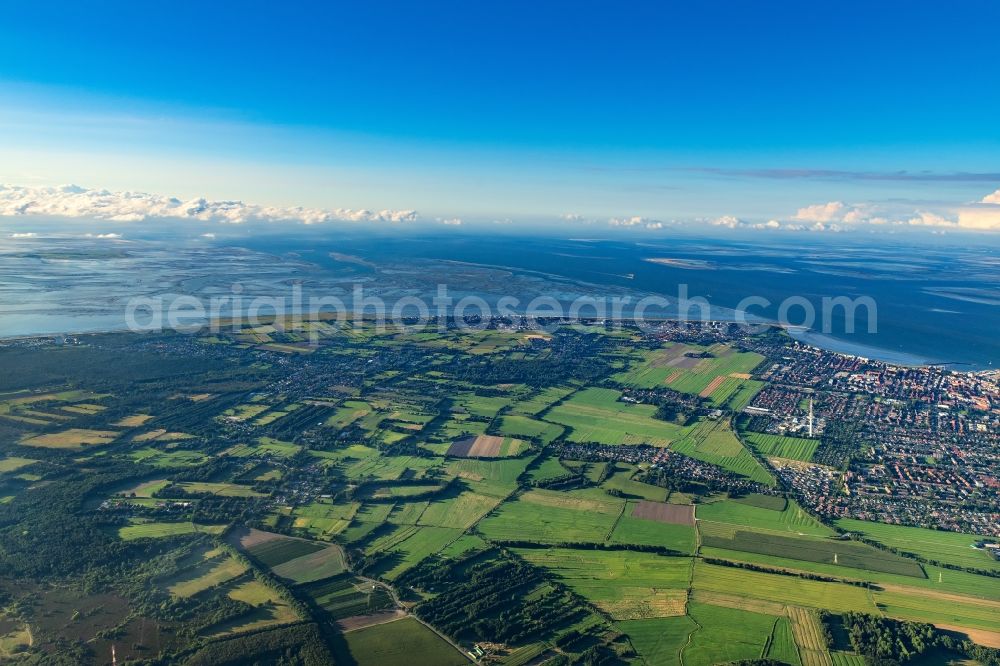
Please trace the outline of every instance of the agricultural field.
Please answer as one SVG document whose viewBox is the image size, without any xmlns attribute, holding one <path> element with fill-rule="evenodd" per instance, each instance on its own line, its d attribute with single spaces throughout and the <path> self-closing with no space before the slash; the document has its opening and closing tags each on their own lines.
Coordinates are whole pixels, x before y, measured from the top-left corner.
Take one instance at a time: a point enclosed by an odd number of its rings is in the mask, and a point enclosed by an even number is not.
<svg viewBox="0 0 1000 666">
<path fill-rule="evenodd" d="M 279 577 L 298 583 L 307 583 L 341 574 L 348 568 L 342 549 L 335 544 L 310 553 L 296 557 L 271 567 L 272 572 Z"/>
<path fill-rule="evenodd" d="M 893 585 L 907 589 L 910 594 L 925 594 L 935 592 L 996 601 L 1000 599 L 1000 587 L 993 579 L 961 571 L 937 568 L 930 565 L 921 565 L 927 577 L 922 578 L 851 568 L 839 565 L 812 562 L 769 555 L 715 548 L 703 545 L 699 551 L 702 556 L 723 559 L 735 562 L 744 562 L 769 567 L 811 573 L 845 579 Z"/>
<path fill-rule="evenodd" d="M 515 415 L 536 416 L 578 389 L 572 386 L 555 386 L 540 391 L 529 398 L 518 401 L 511 410 Z"/>
<path fill-rule="evenodd" d="M 391 596 L 382 587 L 355 577 L 347 576 L 339 576 L 300 587 L 306 593 L 334 619 L 339 620 L 355 616 L 366 615 L 394 607 Z"/>
<path fill-rule="evenodd" d="M 329 540 L 340 533 L 350 525 L 360 506 L 359 502 L 354 502 L 347 504 L 335 504 L 327 500 L 320 499 L 309 504 L 295 507 L 290 513 L 293 519 L 292 526 L 298 535 L 316 539 Z"/>
<path fill-rule="evenodd" d="M 875 602 L 882 613 L 895 618 L 977 630 L 984 630 L 1000 633 L 997 623 L 997 618 L 1000 613 L 1000 602 L 965 598 L 948 595 L 906 592 L 893 588 L 877 591 L 873 595 Z"/>
<path fill-rule="evenodd" d="M 279 535 L 254 530 L 248 536 L 241 539 L 240 544 L 254 559 L 271 568 L 275 567 L 296 559 L 326 550 L 326 546 L 303 539 L 286 538 Z"/>
<path fill-rule="evenodd" d="M 545 413 L 545 420 L 569 427 L 570 431 L 566 436 L 569 441 L 615 445 L 630 444 L 648 444 L 656 446 L 666 446 L 681 437 L 686 432 L 682 426 L 653 418 L 656 409 L 650 405 L 638 405 L 620 401 L 621 393 L 617 390 L 592 387 L 578 392 Z"/>
<path fill-rule="evenodd" d="M 301 616 L 272 589 L 255 580 L 248 580 L 232 587 L 226 591 L 226 596 L 234 600 L 246 603 L 254 607 L 253 611 L 237 619 L 216 624 L 204 631 L 212 637 L 222 638 L 238 634 L 259 631 L 269 627 L 283 625 L 299 621 Z"/>
<path fill-rule="evenodd" d="M 637 518 L 626 514 L 619 519 L 610 535 L 608 542 L 615 544 L 633 544 L 662 547 L 684 554 L 693 554 L 696 543 L 696 532 L 694 527 L 680 524 L 672 524 Z"/>
<path fill-rule="evenodd" d="M 147 464 L 155 468 L 166 468 L 193 467 L 206 463 L 210 458 L 202 453 L 185 449 L 165 450 L 149 447 L 134 449 L 127 455 L 134 461 Z"/>
<path fill-rule="evenodd" d="M 514 459 L 493 461 L 463 460 L 453 462 L 447 466 L 446 472 L 465 480 L 498 490 L 505 495 L 516 487 L 518 478 L 523 474 L 531 461 L 529 457 Z"/>
<path fill-rule="evenodd" d="M 815 610 L 791 606 L 787 610 L 791 632 L 794 641 L 798 646 L 803 666 L 825 666 L 831 664 L 831 660 L 824 637 L 822 625 Z"/>
<path fill-rule="evenodd" d="M 911 553 L 925 560 L 940 562 L 963 567 L 1000 571 L 1000 561 L 993 559 L 983 550 L 972 547 L 982 538 L 973 535 L 914 527 L 901 526 L 847 519 L 840 519 L 835 522 L 839 528 L 862 536 L 903 552 Z"/>
<path fill-rule="evenodd" d="M 625 384 L 643 388 L 665 386 L 681 392 L 695 394 L 710 398 L 717 404 L 722 404 L 739 389 L 742 383 L 750 380 L 750 375 L 763 359 L 759 354 L 738 352 L 721 345 L 706 347 L 677 343 L 673 343 L 660 350 L 645 353 L 642 360 L 627 372 L 617 375 L 616 379 Z"/>
<path fill-rule="evenodd" d="M 760 613 L 692 602 L 688 614 L 698 627 L 690 634 L 690 641 L 684 648 L 682 653 L 683 663 L 695 666 L 707 666 L 732 661 L 757 659 L 765 652 L 776 618 Z"/>
<path fill-rule="evenodd" d="M 155 522 L 136 519 L 132 524 L 119 528 L 117 532 L 119 538 L 126 541 L 148 538 L 163 538 L 202 532 L 211 534 L 220 532 L 224 526 L 204 525 L 199 525 L 189 522 Z"/>
<path fill-rule="evenodd" d="M 739 530 L 730 539 L 705 533 L 702 537 L 702 546 L 753 553 L 806 561 L 831 564 L 874 572 L 881 572 L 917 578 L 926 578 L 924 571 L 917 562 L 857 542 L 799 536 L 788 536 Z"/>
<path fill-rule="evenodd" d="M 629 551 L 576 550 L 560 548 L 516 549 L 517 554 L 529 562 L 550 571 L 562 582 L 616 620 L 631 620 L 684 615 L 692 564 L 691 558 L 669 557 L 648 553 Z"/>
<path fill-rule="evenodd" d="M 395 621 L 349 632 L 344 636 L 346 655 L 340 656 L 347 663 L 355 663 L 359 666 L 463 666 L 471 661 L 429 629 L 413 618 L 404 618 Z"/>
<path fill-rule="evenodd" d="M 21 440 L 21 444 L 25 446 L 54 449 L 62 449 L 79 450 L 89 446 L 95 446 L 109 444 L 119 437 L 119 432 L 115 431 L 72 428 L 60 432 L 38 435 Z"/>
<path fill-rule="evenodd" d="M 221 553 L 208 553 L 202 561 L 179 574 L 165 580 L 161 584 L 173 595 L 179 597 L 190 597 L 242 575 L 247 569 L 243 564 Z"/>
<path fill-rule="evenodd" d="M 516 456 L 527 448 L 524 442 L 515 438 L 490 435 L 479 435 L 474 437 L 470 436 L 454 441 L 447 450 L 445 455 L 454 457 L 467 458 L 502 458 Z"/>
<path fill-rule="evenodd" d="M 625 501 L 610 496 L 577 491 L 567 492 L 540 490 L 530 490 L 503 504 L 492 514 L 479 523 L 479 531 L 490 540 L 525 540 L 543 543 L 579 542 L 600 543 L 607 538 L 624 509 Z"/>
<path fill-rule="evenodd" d="M 752 571 L 700 562 L 695 562 L 692 588 L 697 591 L 715 592 L 782 604 L 797 605 L 840 612 L 855 611 L 875 613 L 877 608 L 863 588 L 846 584 L 808 580 L 797 577 Z"/>
<path fill-rule="evenodd" d="M 732 429 L 736 413 L 764 386 L 757 356 L 722 345 L 671 344 L 635 331 L 561 331 L 531 339 L 521 331 L 443 332 L 414 336 L 398 330 L 323 328 L 321 343 L 308 355 L 289 353 L 305 334 L 265 325 L 256 330 L 179 339 L 102 334 L 88 347 L 39 347 L 0 394 L 0 595 L 0 662 L 16 650 L 37 660 L 75 645 L 82 665 L 108 663 L 113 643 L 120 663 L 156 657 L 164 663 L 218 663 L 231 646 L 252 646 L 258 663 L 278 662 L 289 645 L 338 653 L 346 664 L 464 664 L 477 643 L 488 653 L 479 663 L 542 664 L 565 655 L 572 663 L 701 664 L 767 658 L 798 666 L 857 663 L 857 656 L 821 644 L 817 612 L 854 610 L 935 623 L 989 641 L 999 633 L 1000 589 L 996 578 L 921 562 L 838 536 L 806 512 L 753 455 L 809 461 L 816 452 L 816 441 L 749 432 L 744 446 Z M 843 520 L 838 527 L 922 558 L 975 569 L 998 568 L 966 535 Z M 700 476 L 664 475 L 674 452 L 699 460 Z M 676 404 L 694 405 L 689 426 L 658 419 Z M 78 360 L 47 366 L 54 353 Z M 106 581 L 114 591 L 92 593 Z"/>
<path fill-rule="evenodd" d="M 424 526 L 405 529 L 406 537 L 393 544 L 378 549 L 372 552 L 384 555 L 385 559 L 377 569 L 380 576 L 388 581 L 392 581 L 408 569 L 418 564 L 428 557 L 440 551 L 459 538 L 462 534 L 462 529 Z"/>
<path fill-rule="evenodd" d="M 621 463 L 615 465 L 615 469 L 602 484 L 603 488 L 616 490 L 629 497 L 636 497 L 656 502 L 665 502 L 668 493 L 667 489 L 633 480 L 632 477 L 638 469 L 633 465 Z"/>
<path fill-rule="evenodd" d="M 192 494 L 199 494 L 204 493 L 224 497 L 242 497 L 246 498 L 263 496 L 264 495 L 248 486 L 230 483 L 200 482 L 184 482 L 179 485 L 183 488 L 185 492 Z"/>
<path fill-rule="evenodd" d="M 508 436 L 535 439 L 544 444 L 548 444 L 562 435 L 565 428 L 559 425 L 542 421 L 526 416 L 513 414 L 502 416 L 499 420 L 498 429 Z"/>
<path fill-rule="evenodd" d="M 697 505 L 696 511 L 699 527 L 704 534 L 732 538 L 736 531 L 744 530 L 786 533 L 801 535 L 828 537 L 837 536 L 833 530 L 820 523 L 793 501 L 788 501 L 787 506 L 780 511 L 730 499 Z"/>
<path fill-rule="evenodd" d="M 33 464 L 38 461 L 32 459 L 17 457 L 0 457 L 0 474 L 8 473 L 16 471 Z"/>
<path fill-rule="evenodd" d="M 807 462 L 811 461 L 819 444 L 819 440 L 752 432 L 745 432 L 743 437 L 756 451 L 762 455 L 770 457 L 776 457 Z"/>
<path fill-rule="evenodd" d="M 670 447 L 676 452 L 720 467 L 765 485 L 774 485 L 775 481 L 769 472 L 746 450 L 733 431 L 727 421 L 705 419 L 690 429 Z"/>
<path fill-rule="evenodd" d="M 627 635 L 632 646 L 645 663 L 653 666 L 681 664 L 681 652 L 688 644 L 690 635 L 699 627 L 688 615 L 682 616 L 617 622 L 616 626 Z"/>
<path fill-rule="evenodd" d="M 439 527 L 467 529 L 471 527 L 500 503 L 500 499 L 487 495 L 483 495 L 470 491 L 464 491 L 453 498 L 431 501 L 421 512 L 416 524 Z"/>
<path fill-rule="evenodd" d="M 729 396 L 727 401 L 722 405 L 726 408 L 737 413 L 741 412 L 765 386 L 765 382 L 750 379 L 740 380 L 738 388 Z"/>
<path fill-rule="evenodd" d="M 764 656 L 786 664 L 796 666 L 801 664 L 798 650 L 790 621 L 784 618 L 778 617 L 775 621 Z"/>
<path fill-rule="evenodd" d="M 527 473 L 527 478 L 536 483 L 565 477 L 571 473 L 567 468 L 563 466 L 557 458 L 553 456 L 541 456 L 533 462 L 531 467 Z"/>
</svg>

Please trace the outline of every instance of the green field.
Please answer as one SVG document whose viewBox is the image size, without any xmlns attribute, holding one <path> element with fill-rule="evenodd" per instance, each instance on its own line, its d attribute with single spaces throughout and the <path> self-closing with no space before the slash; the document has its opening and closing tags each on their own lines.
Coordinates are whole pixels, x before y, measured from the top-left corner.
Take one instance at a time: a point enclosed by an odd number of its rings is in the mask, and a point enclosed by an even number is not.
<svg viewBox="0 0 1000 666">
<path fill-rule="evenodd" d="M 528 457 L 488 461 L 484 460 L 469 459 L 457 460 L 449 464 L 446 469 L 447 473 L 458 477 L 469 483 L 479 493 L 503 497 L 510 493 L 516 487 L 518 477 L 523 473 L 532 459 Z"/>
<path fill-rule="evenodd" d="M 746 432 L 743 438 L 759 453 L 763 455 L 803 461 L 810 462 L 819 444 L 819 440 L 760 433 L 754 432 Z"/>
<path fill-rule="evenodd" d="M 799 577 L 757 572 L 699 562 L 695 564 L 693 589 L 780 603 L 844 612 L 852 610 L 875 613 L 876 608 L 863 588 L 840 583 L 806 580 Z"/>
<path fill-rule="evenodd" d="M 917 562 L 887 553 L 858 542 L 783 535 L 738 530 L 731 539 L 707 534 L 702 537 L 703 546 L 768 555 L 806 561 L 832 564 L 864 570 L 889 573 L 918 578 L 925 578 L 924 571 Z"/>
<path fill-rule="evenodd" d="M 488 538 L 498 540 L 526 540 L 544 543 L 575 542 L 603 542 L 612 529 L 622 511 L 625 501 L 602 494 L 583 491 L 563 492 L 543 490 L 533 490 L 524 493 L 517 499 L 503 503 L 495 512 L 479 524 L 480 531 Z"/>
<path fill-rule="evenodd" d="M 413 618 L 404 618 L 395 621 L 346 633 L 344 637 L 348 654 L 339 656 L 343 663 L 354 663 L 358 666 L 461 666 L 471 661 L 432 631 Z"/>
<path fill-rule="evenodd" d="M 35 460 L 31 459 L 16 457 L 0 457 L 0 474 L 15 471 L 27 466 L 35 463 Z"/>
<path fill-rule="evenodd" d="M 165 586 L 172 595 L 180 597 L 189 597 L 215 586 L 226 582 L 242 574 L 247 570 L 244 565 L 229 557 L 224 556 L 211 559 L 206 559 L 180 576 L 166 581 Z"/>
<path fill-rule="evenodd" d="M 753 399 L 765 386 L 765 382 L 754 380 L 741 380 L 740 386 L 729 398 L 725 407 L 734 412 L 739 412 L 750 403 Z"/>
<path fill-rule="evenodd" d="M 630 502 L 615 526 L 608 542 L 660 546 L 665 547 L 682 553 L 692 554 L 695 548 L 696 538 L 695 526 L 673 524 L 633 517 L 630 514 L 636 502 Z"/>
<path fill-rule="evenodd" d="M 602 485 L 604 488 L 617 490 L 628 496 L 662 502 L 666 500 L 668 490 L 664 488 L 636 481 L 631 478 L 637 469 L 633 464 L 617 463 L 615 471 L 608 477 Z"/>
<path fill-rule="evenodd" d="M 730 538 L 740 529 L 759 530 L 816 536 L 835 536 L 835 532 L 820 523 L 793 501 L 789 501 L 783 512 L 759 507 L 730 499 L 697 505 L 696 514 L 699 521 L 699 526 L 703 533 Z"/>
<path fill-rule="evenodd" d="M 199 452 L 184 449 L 164 451 L 150 447 L 144 447 L 130 452 L 129 457 L 136 462 L 141 462 L 158 468 L 193 467 L 203 464 L 211 458 Z"/>
<path fill-rule="evenodd" d="M 305 556 L 324 549 L 323 545 L 301 539 L 277 538 L 249 547 L 248 551 L 253 558 L 265 565 L 272 568 L 294 559 Z"/>
<path fill-rule="evenodd" d="M 540 391 L 531 397 L 520 401 L 513 405 L 511 411 L 515 413 L 530 416 L 534 416 L 538 414 L 576 390 L 576 388 L 571 386 L 553 386 Z"/>
<path fill-rule="evenodd" d="M 363 417 L 367 416 L 372 412 L 372 408 L 368 403 L 361 401 L 347 400 L 326 420 L 326 425 L 331 428 L 342 429 L 347 427 Z"/>
<path fill-rule="evenodd" d="M 912 527 L 848 519 L 840 519 L 835 522 L 840 529 L 861 534 L 868 538 L 901 551 L 912 553 L 922 558 L 953 565 L 988 570 L 1000 570 L 1000 563 L 983 550 L 971 547 L 982 538 L 974 535 Z"/>
<path fill-rule="evenodd" d="M 431 501 L 423 511 L 416 522 L 421 525 L 451 528 L 467 529 L 484 516 L 500 502 L 498 498 L 466 491 L 453 498 Z"/>
<path fill-rule="evenodd" d="M 537 439 L 541 442 L 547 444 L 561 436 L 564 431 L 562 426 L 542 421 L 526 416 L 514 414 L 502 416 L 499 420 L 499 431 L 506 435 L 531 439 Z"/>
<path fill-rule="evenodd" d="M 778 617 L 775 622 L 765 654 L 767 658 L 795 666 L 799 666 L 801 662 L 792 631 L 791 625 L 787 619 Z"/>
<path fill-rule="evenodd" d="M 886 617 L 932 622 L 988 643 L 1000 635 L 1000 579 L 956 568 L 1000 569 L 967 535 L 841 519 L 839 527 L 886 545 L 885 550 L 839 536 L 810 513 L 855 502 L 851 496 L 826 505 L 773 478 L 765 456 L 805 462 L 837 452 L 852 440 L 842 417 L 825 412 L 835 446 L 820 451 L 814 439 L 733 430 L 737 418 L 765 431 L 765 417 L 735 416 L 748 403 L 792 405 L 809 386 L 831 398 L 841 387 L 835 374 L 796 365 L 811 358 L 774 337 L 740 338 L 769 359 L 728 346 L 663 343 L 676 329 L 604 331 L 599 325 L 582 334 L 568 326 L 542 336 L 502 329 L 467 334 L 451 329 L 417 335 L 365 321 L 345 331 L 324 324 L 322 340 L 308 355 L 289 354 L 305 335 L 277 324 L 212 336 L 217 345 L 192 345 L 173 335 L 135 338 L 109 333 L 62 346 L 43 341 L 0 347 L 0 537 L 1 662 L 16 648 L 29 661 L 109 661 L 113 644 L 118 662 L 269 663 L 309 660 L 369 666 L 464 664 L 477 643 L 489 652 L 476 663 L 519 666 L 559 663 L 705 664 L 769 658 L 792 666 L 859 665 L 858 656 L 826 648 L 819 612 L 865 611 Z M 660 463 L 676 453 L 742 476 L 722 481 Z M 979 425 L 982 417 L 955 401 L 938 406 L 914 399 L 913 406 Z M 678 404 L 689 426 L 657 419 L 658 405 Z M 960 506 L 927 511 L 928 523 L 951 519 Z M 879 396 L 859 386 L 851 389 L 859 409 Z M 921 456 L 905 464 L 950 466 L 956 461 Z M 890 552 L 888 547 L 957 567 L 948 569 Z M 89 386 L 105 394 L 59 393 L 72 386 Z M 969 502 L 989 496 L 986 481 Z"/>
<path fill-rule="evenodd" d="M 546 413 L 545 420 L 570 427 L 567 439 L 574 442 L 592 442 L 611 445 L 630 444 L 648 444 L 658 446 L 666 446 L 681 437 L 686 429 L 676 424 L 652 418 L 657 409 L 651 405 L 640 405 L 620 401 L 621 393 L 613 389 L 601 388 L 587 388 L 575 394 Z"/>
<path fill-rule="evenodd" d="M 431 555 L 441 550 L 461 536 L 462 530 L 458 529 L 437 527 L 413 527 L 411 533 L 404 539 L 384 549 L 388 556 L 388 561 L 378 569 L 377 573 L 387 580 L 392 581 L 402 573 Z"/>
<path fill-rule="evenodd" d="M 708 666 L 731 661 L 756 659 L 761 657 L 775 623 L 775 617 L 759 613 L 692 602 L 688 613 L 697 626 L 682 654 L 684 666 Z"/>
<path fill-rule="evenodd" d="M 616 620 L 629 620 L 684 615 L 688 586 L 691 574 L 692 559 L 683 557 L 668 557 L 633 551 L 608 551 L 553 548 L 515 550 L 519 555 L 531 563 L 549 570 L 562 582 Z"/>
<path fill-rule="evenodd" d="M 731 429 L 728 421 L 704 419 L 692 428 L 681 438 L 672 445 L 672 450 L 684 455 L 716 465 L 765 485 L 774 485 L 775 482 L 770 473 L 747 451 Z"/>
<path fill-rule="evenodd" d="M 341 619 L 353 616 L 367 614 L 393 606 L 392 598 L 383 588 L 347 575 L 307 585 L 302 588 L 312 599 L 335 619 Z"/>
<path fill-rule="evenodd" d="M 179 485 L 188 493 L 206 493 L 224 497 L 263 497 L 263 494 L 252 489 L 251 487 L 237 484 L 229 483 L 189 482 L 184 482 Z"/>
<path fill-rule="evenodd" d="M 928 578 L 919 578 L 866 570 L 854 569 L 838 565 L 819 563 L 761 554 L 729 550 L 703 546 L 700 551 L 703 556 L 763 565 L 770 567 L 801 571 L 854 580 L 862 580 L 877 583 L 889 583 L 913 589 L 913 594 L 919 594 L 921 590 L 928 590 L 991 600 L 1000 601 L 1000 587 L 994 579 L 962 571 L 947 570 L 923 564 Z"/>
<path fill-rule="evenodd" d="M 348 504 L 334 504 L 325 499 L 305 505 L 295 507 L 291 514 L 294 518 L 293 527 L 304 532 L 308 537 L 320 539 L 328 539 L 341 532 L 349 526 L 360 506 L 359 502 L 352 502 Z"/>
<path fill-rule="evenodd" d="M 199 525 L 189 522 L 146 522 L 136 518 L 133 524 L 119 528 L 118 536 L 125 541 L 146 538 L 161 538 L 202 532 L 216 534 L 220 532 L 223 526 Z"/>
<path fill-rule="evenodd" d="M 632 645 L 644 662 L 650 666 L 668 666 L 680 664 L 680 653 L 687 643 L 689 635 L 699 627 L 687 616 L 624 621 L 617 623 L 618 629 L 627 634 Z"/>
<path fill-rule="evenodd" d="M 532 468 L 528 470 L 527 477 L 530 481 L 535 482 L 550 480 L 567 476 L 572 473 L 564 467 L 555 456 L 544 456 L 537 460 L 533 464 Z"/>
<path fill-rule="evenodd" d="M 879 591 L 874 593 L 875 601 L 883 614 L 900 619 L 938 624 L 944 624 L 973 629 L 978 629 L 997 632 L 1000 627 L 997 619 L 1000 615 L 1000 603 L 974 600 L 960 600 L 953 597 L 941 598 L 930 595 L 905 593 L 896 591 Z"/>
<path fill-rule="evenodd" d="M 279 577 L 287 579 L 296 583 L 307 583 L 338 575 L 344 572 L 348 568 L 343 552 L 339 546 L 328 546 L 317 551 L 294 558 L 272 567 L 272 572 Z"/>
</svg>

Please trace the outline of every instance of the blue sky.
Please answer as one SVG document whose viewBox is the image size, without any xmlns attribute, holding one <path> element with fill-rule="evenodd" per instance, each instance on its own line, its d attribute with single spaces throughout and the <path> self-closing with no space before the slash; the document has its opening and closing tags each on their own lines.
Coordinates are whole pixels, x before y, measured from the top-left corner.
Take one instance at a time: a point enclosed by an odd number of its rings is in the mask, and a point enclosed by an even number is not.
<svg viewBox="0 0 1000 666">
<path fill-rule="evenodd" d="M 1000 4 L 984 1 L 947 6 L 918 2 L 491 3 L 459 2 L 358 3 L 52 2 L 6 3 L 0 27 L 0 182 L 37 186 L 74 182 L 89 187 L 244 200 L 266 205 L 418 210 L 427 218 L 547 220 L 571 213 L 583 220 L 671 220 L 849 224 L 843 212 L 810 221 L 801 209 L 836 202 L 882 224 L 937 217 L 959 226 L 962 207 L 990 207 L 983 199 L 1000 188 L 1000 53 L 995 46 Z"/>
</svg>

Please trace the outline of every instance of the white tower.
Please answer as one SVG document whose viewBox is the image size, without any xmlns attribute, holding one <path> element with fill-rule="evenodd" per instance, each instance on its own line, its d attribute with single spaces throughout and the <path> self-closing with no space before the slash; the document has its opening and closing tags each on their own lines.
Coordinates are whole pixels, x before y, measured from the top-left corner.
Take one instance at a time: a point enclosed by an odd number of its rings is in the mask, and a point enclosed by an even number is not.
<svg viewBox="0 0 1000 666">
<path fill-rule="evenodd" d="M 808 434 L 811 439 L 813 436 L 813 426 L 814 420 L 813 403 L 813 399 L 814 398 L 810 397 L 809 408 Z"/>
</svg>

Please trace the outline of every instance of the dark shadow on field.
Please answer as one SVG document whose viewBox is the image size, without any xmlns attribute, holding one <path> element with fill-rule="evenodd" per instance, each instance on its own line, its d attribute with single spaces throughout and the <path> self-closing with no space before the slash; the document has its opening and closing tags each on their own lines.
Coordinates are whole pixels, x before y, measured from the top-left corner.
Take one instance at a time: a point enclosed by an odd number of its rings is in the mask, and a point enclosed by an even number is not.
<svg viewBox="0 0 1000 666">
<path fill-rule="evenodd" d="M 378 578 L 402 562 L 404 558 L 403 554 L 399 552 L 390 552 L 381 557 L 373 566 L 365 570 L 364 574 L 369 577 Z"/>
</svg>

